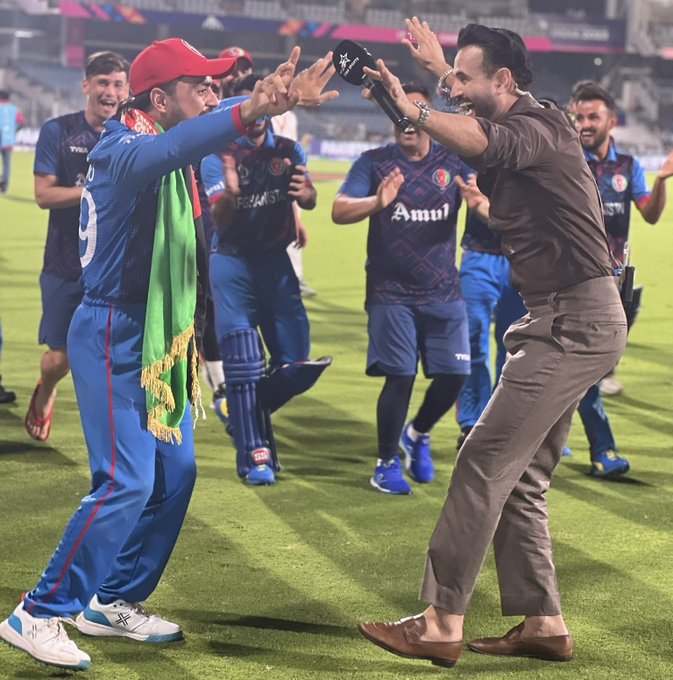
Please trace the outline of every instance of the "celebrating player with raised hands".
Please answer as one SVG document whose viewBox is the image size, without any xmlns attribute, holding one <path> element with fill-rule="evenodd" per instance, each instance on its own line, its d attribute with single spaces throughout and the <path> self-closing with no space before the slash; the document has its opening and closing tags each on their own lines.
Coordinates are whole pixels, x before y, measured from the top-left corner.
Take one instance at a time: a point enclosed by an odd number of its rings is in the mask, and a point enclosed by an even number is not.
<svg viewBox="0 0 673 680">
<path fill-rule="evenodd" d="M 105 126 L 100 140 L 89 155 L 89 168 L 82 195 L 79 236 L 84 298 L 74 314 L 68 334 L 68 355 L 87 446 L 92 477 L 90 493 L 82 500 L 40 580 L 0 626 L 0 636 L 11 645 L 48 664 L 71 669 L 88 669 L 92 660 L 68 638 L 61 620 L 72 619 L 84 635 L 125 637 L 144 642 L 169 642 L 183 638 L 180 625 L 147 613 L 140 604 L 155 590 L 177 540 L 192 492 L 196 474 L 191 407 L 199 401 L 196 346 L 198 292 L 206 290 L 205 251 L 191 165 L 215 149 L 223 149 L 261 116 L 281 113 L 298 104 L 316 106 L 338 94 L 322 92 L 332 73 L 330 54 L 295 76 L 300 50 L 296 47 L 288 60 L 260 82 L 247 100 L 222 107 L 212 89 L 213 78 L 224 76 L 233 66 L 235 59 L 209 60 L 182 39 L 173 38 L 155 42 L 138 55 L 130 67 L 130 87 L 134 97 Z"/>
<path fill-rule="evenodd" d="M 546 495 L 553 472 L 561 457 L 574 410 L 587 389 L 614 366 L 626 345 L 626 321 L 611 264 L 598 190 L 581 152 L 578 135 L 567 115 L 551 104 L 538 102 L 524 90 L 533 79 L 528 53 L 521 37 L 512 31 L 470 23 L 459 32 L 451 93 L 473 115 L 467 116 L 435 111 L 405 95 L 398 78 L 379 59 L 376 70 L 365 69 L 370 78 L 381 81 L 401 113 L 443 145 L 457 152 L 480 176 L 488 175 L 489 226 L 502 234 L 502 250 L 511 263 L 512 282 L 523 298 L 529 313 L 511 326 L 504 339 L 509 354 L 501 378 L 485 410 L 464 442 L 454 468 L 450 489 L 429 544 L 421 596 L 430 605 L 420 614 L 390 623 L 364 623 L 359 628 L 366 638 L 388 651 L 451 668 L 463 650 L 463 623 L 481 567 L 492 543 L 494 547 L 503 614 L 525 619 L 504 636 L 477 639 L 467 645 L 475 652 L 504 656 L 529 656 L 563 662 L 573 658 L 573 642 L 562 616 L 548 524 Z M 424 25 L 411 23 L 420 40 L 420 52 L 434 44 Z"/>
<path fill-rule="evenodd" d="M 430 28 L 428 23 L 415 17 L 404 20 L 409 34 L 408 38 L 403 38 L 401 42 L 407 46 L 412 57 L 419 65 L 434 74 L 438 78 L 437 89 L 439 95 L 447 95 L 453 82 L 453 68 L 445 60 L 444 52 L 435 33 Z"/>
</svg>

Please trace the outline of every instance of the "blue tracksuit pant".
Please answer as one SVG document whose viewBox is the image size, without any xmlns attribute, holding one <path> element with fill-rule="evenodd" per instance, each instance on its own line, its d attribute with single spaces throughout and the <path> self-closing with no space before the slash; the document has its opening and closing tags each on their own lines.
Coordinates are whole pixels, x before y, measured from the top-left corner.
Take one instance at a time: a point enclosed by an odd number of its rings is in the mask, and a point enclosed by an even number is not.
<svg viewBox="0 0 673 680">
<path fill-rule="evenodd" d="M 84 609 L 95 593 L 104 598 L 138 602 L 147 599 L 158 583 L 178 537 L 192 492 L 196 475 L 191 414 L 187 410 L 180 427 L 183 438 L 182 445 L 161 442 L 148 432 L 144 390 L 140 386 L 141 360 L 145 305 L 119 306 L 85 299 L 75 312 L 68 335 L 68 354 L 88 452 L 92 481 L 91 491 L 82 500 L 37 586 L 26 596 L 25 607 L 32 615 L 40 617 L 72 617 Z"/>
<path fill-rule="evenodd" d="M 578 410 L 589 442 L 591 458 L 611 450 L 618 451 L 610 424 L 599 390 L 599 384 L 594 384 L 579 403 Z"/>
<path fill-rule="evenodd" d="M 474 426 L 489 400 L 499 377 L 506 358 L 503 336 L 513 322 L 526 314 L 526 308 L 519 294 L 511 285 L 509 263 L 505 256 L 468 250 L 464 250 L 460 271 L 461 287 L 467 308 L 471 356 L 471 370 L 457 403 L 457 420 L 461 428 Z M 495 382 L 491 378 L 490 343 L 490 327 L 495 319 L 495 337 L 497 345 L 496 370 Z"/>
</svg>

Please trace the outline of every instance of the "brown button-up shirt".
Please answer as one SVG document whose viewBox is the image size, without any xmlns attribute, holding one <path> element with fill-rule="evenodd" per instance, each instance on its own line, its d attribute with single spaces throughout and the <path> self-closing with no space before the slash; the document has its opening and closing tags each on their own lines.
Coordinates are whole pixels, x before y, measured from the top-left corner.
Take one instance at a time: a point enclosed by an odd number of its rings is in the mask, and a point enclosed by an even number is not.
<svg viewBox="0 0 673 680">
<path fill-rule="evenodd" d="M 613 274 L 604 224 L 599 192 L 584 157 L 577 132 L 564 113 L 557 109 L 540 105 L 530 95 L 521 97 L 498 122 L 477 118 L 488 139 L 488 147 L 481 155 L 464 160 L 479 172 L 479 186 L 490 199 L 490 227 L 502 234 L 503 252 L 510 261 L 513 285 L 524 295 L 558 291 L 593 278 L 608 276 Z"/>
</svg>

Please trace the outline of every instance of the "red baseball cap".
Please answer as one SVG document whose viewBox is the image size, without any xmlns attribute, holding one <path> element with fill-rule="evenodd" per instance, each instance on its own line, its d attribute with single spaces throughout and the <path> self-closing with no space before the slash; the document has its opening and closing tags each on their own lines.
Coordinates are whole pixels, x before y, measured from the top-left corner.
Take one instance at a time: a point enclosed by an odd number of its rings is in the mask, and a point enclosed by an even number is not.
<svg viewBox="0 0 673 680">
<path fill-rule="evenodd" d="M 220 78 L 227 74 L 235 65 L 237 58 L 230 58 L 208 59 L 195 48 L 184 40 L 179 38 L 172 38 L 155 42 L 138 55 L 131 64 L 129 77 L 131 93 L 137 95 L 181 77 L 191 76 Z"/>
<path fill-rule="evenodd" d="M 220 52 L 220 58 L 233 58 L 237 61 L 239 59 L 246 59 L 254 68 L 254 62 L 249 52 L 239 47 L 235 46 L 231 46 L 226 48 Z"/>
</svg>

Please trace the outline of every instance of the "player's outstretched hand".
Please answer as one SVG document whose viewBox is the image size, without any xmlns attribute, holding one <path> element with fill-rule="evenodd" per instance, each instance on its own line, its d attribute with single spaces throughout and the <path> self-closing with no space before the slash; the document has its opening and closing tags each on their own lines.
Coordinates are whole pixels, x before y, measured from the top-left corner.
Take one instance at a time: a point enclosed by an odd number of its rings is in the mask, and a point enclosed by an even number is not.
<svg viewBox="0 0 673 680">
<path fill-rule="evenodd" d="M 335 72 L 331 59 L 331 51 L 295 76 L 295 72 L 301 51 L 297 45 L 292 51 L 288 60 L 280 65 L 275 71 L 256 83 L 250 98 L 241 104 L 241 118 L 244 125 L 249 125 L 260 117 L 266 115 L 271 116 L 280 115 L 298 104 L 307 107 L 314 107 L 338 97 L 338 91 L 334 90 L 323 93 L 323 89 Z"/>
<path fill-rule="evenodd" d="M 421 66 L 438 77 L 447 71 L 451 67 L 446 63 L 443 49 L 436 35 L 430 28 L 428 23 L 420 20 L 415 16 L 404 21 L 410 38 L 403 38 L 401 42 L 407 46 L 413 59 Z"/>
<path fill-rule="evenodd" d="M 482 193 L 477 184 L 477 179 L 476 175 L 472 173 L 468 175 L 467 183 L 460 175 L 455 175 L 455 180 L 460 190 L 461 196 L 470 210 L 474 210 L 487 222 L 490 206 L 490 202 L 487 196 Z"/>
<path fill-rule="evenodd" d="M 387 175 L 383 179 L 379 185 L 377 191 L 377 205 L 379 210 L 385 209 L 395 200 L 402 185 L 405 179 L 399 167 L 396 167 Z"/>
<path fill-rule="evenodd" d="M 288 60 L 278 66 L 275 71 L 256 83 L 250 98 L 242 103 L 240 108 L 241 118 L 244 125 L 249 125 L 262 116 L 267 115 L 272 116 L 281 114 L 295 106 L 298 100 L 298 95 L 289 93 L 289 87 L 294 75 L 301 51 L 297 45 L 292 51 Z"/>
<path fill-rule="evenodd" d="M 306 107 L 315 107 L 340 96 L 337 90 L 322 92 L 335 72 L 335 68 L 332 61 L 332 52 L 330 51 L 323 57 L 314 62 L 310 67 L 301 71 L 290 83 L 290 91 L 291 95 L 298 94 L 298 105 Z"/>
</svg>

